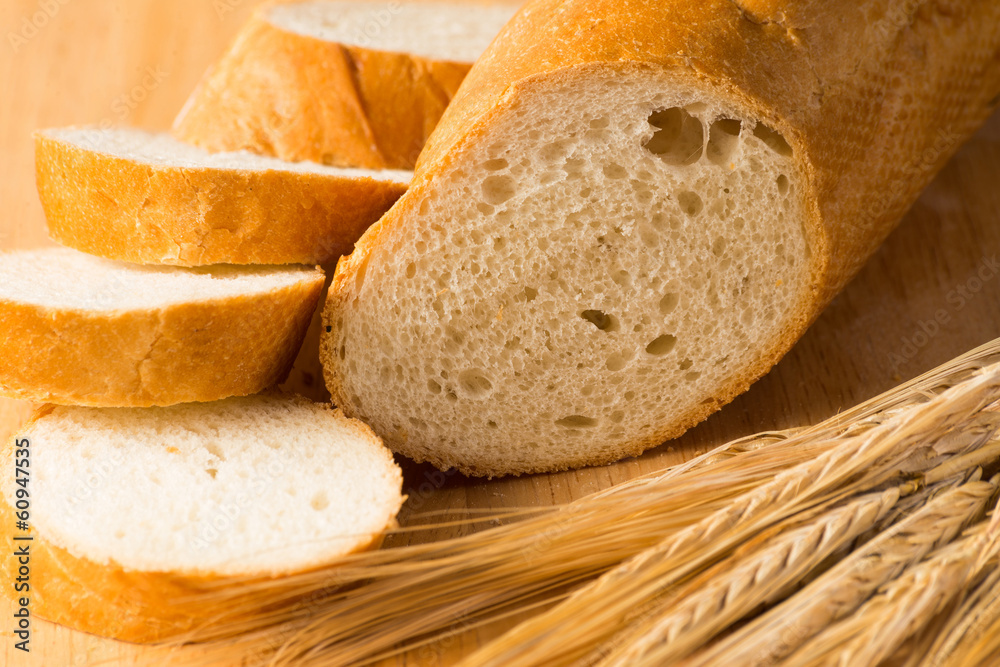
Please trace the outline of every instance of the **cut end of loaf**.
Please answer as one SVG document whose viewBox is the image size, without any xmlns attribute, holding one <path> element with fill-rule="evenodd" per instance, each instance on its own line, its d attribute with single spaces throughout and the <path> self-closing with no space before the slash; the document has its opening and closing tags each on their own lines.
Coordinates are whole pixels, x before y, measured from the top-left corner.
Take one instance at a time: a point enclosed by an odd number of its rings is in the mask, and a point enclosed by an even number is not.
<svg viewBox="0 0 1000 667">
<path fill-rule="evenodd" d="M 480 475 L 546 471 L 613 461 L 676 436 L 730 400 L 775 363 L 803 329 L 802 311 L 811 269 L 801 198 L 803 183 L 787 140 L 733 102 L 654 72 L 590 71 L 527 86 L 476 136 L 401 201 L 341 271 L 328 304 L 324 358 L 333 399 L 349 413 L 367 420 L 392 448 L 414 458 Z"/>
<path fill-rule="evenodd" d="M 217 576 L 270 576 L 314 568 L 377 542 L 382 532 L 392 525 L 401 504 L 401 474 L 388 451 L 367 427 L 327 407 L 294 397 L 256 396 L 209 403 L 145 409 L 101 409 L 57 407 L 30 424 L 18 437 L 30 439 L 32 450 L 32 517 L 37 536 L 81 559 L 134 571 Z M 7 502 L 12 505 L 13 491 L 10 474 L 2 485 Z"/>
</svg>

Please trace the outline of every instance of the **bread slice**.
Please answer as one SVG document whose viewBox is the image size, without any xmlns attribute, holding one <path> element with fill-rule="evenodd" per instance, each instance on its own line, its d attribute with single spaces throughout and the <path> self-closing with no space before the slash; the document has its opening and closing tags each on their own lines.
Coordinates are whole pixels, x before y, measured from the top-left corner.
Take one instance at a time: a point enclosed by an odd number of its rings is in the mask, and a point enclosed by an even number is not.
<svg viewBox="0 0 1000 667">
<path fill-rule="evenodd" d="M 391 448 L 413 458 L 479 475 L 548 471 L 614 461 L 676 437 L 740 393 L 780 359 L 880 243 L 951 153 L 988 117 L 1000 99 L 1000 4 L 969 1 L 921 5 L 901 21 L 888 0 L 847 3 L 641 2 L 637 0 L 537 0 L 517 15 L 475 65 L 424 151 L 412 187 L 339 265 L 327 304 L 321 353 L 332 398 L 347 414 L 367 420 Z"/>
<path fill-rule="evenodd" d="M 171 267 L 145 267 L 96 258 L 63 248 L 0 253 L 0 396 L 42 402 L 110 407 L 166 405 L 256 393 L 282 380 L 294 359 L 322 290 L 324 277 L 320 270 L 306 267 L 243 267 L 221 266 L 186 269 Z"/>
<path fill-rule="evenodd" d="M 377 546 L 385 529 L 392 527 L 401 503 L 401 474 L 391 455 L 369 428 L 329 407 L 295 397 L 261 395 L 165 408 L 107 409 L 51 406 L 39 412 L 4 450 L 1 509 L 9 548 L 15 523 L 10 510 L 18 496 L 13 460 L 16 449 L 28 449 L 30 461 L 31 588 L 32 613 L 73 628 L 129 641 L 153 641 L 186 632 L 227 611 L 193 595 L 211 586 L 224 593 L 225 586 L 325 567 L 346 554 Z M 16 560 L 0 559 L 5 588 L 12 590 Z"/>
<path fill-rule="evenodd" d="M 62 244 L 94 255 L 138 263 L 195 266 L 221 263 L 242 264 L 321 263 L 350 252 L 356 239 L 403 194 L 412 175 L 407 171 L 342 169 L 311 163 L 289 163 L 244 152 L 213 154 L 180 142 L 165 134 L 154 134 L 136 129 L 65 128 L 42 131 L 35 135 L 37 183 L 51 238 Z"/>
<path fill-rule="evenodd" d="M 411 169 L 426 140 L 472 64 L 514 12 L 515 3 L 382 2 L 311 0 L 263 6 L 243 29 L 229 51 L 205 77 L 175 121 L 174 132 L 181 139 L 213 151 L 247 150 L 292 161 L 307 160 L 342 166 Z"/>
</svg>

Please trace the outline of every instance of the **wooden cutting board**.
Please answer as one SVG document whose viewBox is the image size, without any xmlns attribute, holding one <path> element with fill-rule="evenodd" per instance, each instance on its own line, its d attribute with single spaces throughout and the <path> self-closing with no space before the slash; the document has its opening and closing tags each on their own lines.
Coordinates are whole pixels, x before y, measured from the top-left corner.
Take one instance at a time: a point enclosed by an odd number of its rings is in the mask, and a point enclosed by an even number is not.
<svg viewBox="0 0 1000 667">
<path fill-rule="evenodd" d="M 771 374 L 716 415 L 681 438 L 637 458 L 604 467 L 558 474 L 487 481 L 437 475 L 425 466 L 405 466 L 410 502 L 403 515 L 439 510 L 483 509 L 560 503 L 686 459 L 724 441 L 758 431 L 814 423 L 1000 335 L 1000 141 L 1000 118 L 998 114 L 949 164 L 870 263 Z M 220 55 L 257 0 L 5 0 L 0 5 L 0 159 L 0 249 L 32 247 L 47 243 L 41 210 L 34 192 L 31 131 L 42 126 L 110 122 L 165 129 L 207 66 Z M 3 665 L 53 667 L 154 662 L 183 666 L 188 651 L 166 657 L 162 651 L 105 640 L 36 620 L 29 656 L 14 650 L 9 613 L 0 624 Z M 466 634 L 435 650 L 404 658 L 398 664 L 448 665 L 503 629 Z"/>
</svg>

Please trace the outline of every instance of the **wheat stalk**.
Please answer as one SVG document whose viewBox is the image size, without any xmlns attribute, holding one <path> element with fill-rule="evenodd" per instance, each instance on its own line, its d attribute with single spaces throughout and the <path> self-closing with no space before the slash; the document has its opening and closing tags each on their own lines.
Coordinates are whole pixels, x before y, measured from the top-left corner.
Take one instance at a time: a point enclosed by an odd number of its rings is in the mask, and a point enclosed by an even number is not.
<svg viewBox="0 0 1000 667">
<path fill-rule="evenodd" d="M 856 499 L 815 517 L 799 515 L 774 530 L 763 533 L 722 562 L 706 571 L 658 607 L 643 613 L 644 622 L 634 624 L 614 638 L 611 646 L 602 647 L 603 660 L 589 659 L 604 665 L 667 664 L 688 655 L 731 624 L 743 618 L 763 603 L 772 603 L 784 597 L 788 589 L 815 572 L 832 556 L 848 551 L 852 542 L 866 534 L 876 534 L 925 504 L 938 494 L 969 480 L 968 467 L 1000 458 L 1000 443 L 993 442 L 965 456 L 956 457 L 924 475 L 924 480 L 933 483 L 914 493 L 913 483 Z M 934 483 L 946 473 L 956 475 L 946 481 Z"/>
<path fill-rule="evenodd" d="M 922 664 L 932 667 L 950 667 L 970 663 L 966 660 L 976 653 L 976 648 L 991 634 L 990 627 L 1000 623 L 1000 569 L 994 569 L 983 582 L 968 594 L 962 605 L 946 618 L 934 636 L 934 640 L 923 654 L 923 659 L 910 661 L 914 666 Z"/>
<path fill-rule="evenodd" d="M 996 489 L 996 483 L 976 481 L 944 493 L 930 501 L 927 505 L 867 543 L 804 588 L 797 594 L 741 628 L 712 647 L 695 655 L 686 665 L 701 667 L 724 664 L 767 665 L 777 663 L 834 622 L 853 613 L 882 585 L 896 578 L 908 567 L 919 562 L 935 549 L 952 541 L 963 528 L 979 518 Z"/>
<path fill-rule="evenodd" d="M 599 664 L 606 666 L 651 664 L 660 665 L 679 660 L 706 643 L 727 627 L 745 617 L 764 603 L 773 603 L 785 597 L 790 589 L 822 568 L 831 558 L 849 551 L 852 544 L 864 534 L 879 532 L 942 492 L 967 481 L 969 471 L 962 471 L 958 477 L 920 489 L 912 483 L 859 497 L 815 516 L 799 515 L 756 538 L 740 548 L 731 556 L 695 578 L 679 592 L 648 613 L 644 622 L 633 625 L 613 640 L 613 647 L 601 647 L 605 657 Z"/>
<path fill-rule="evenodd" d="M 928 667 L 976 667 L 1000 663 L 1000 571 L 995 570 L 977 591 L 978 595 L 972 604 L 962 609 L 963 614 L 959 614 L 959 622 L 940 635 L 939 639 L 928 653 L 928 657 L 924 663 Z"/>
<path fill-rule="evenodd" d="M 801 647 L 783 663 L 789 667 L 817 667 L 825 665 L 876 665 L 890 656 L 908 638 L 920 631 L 934 616 L 942 611 L 980 575 L 985 564 L 996 557 L 1000 548 L 1000 520 L 979 523 L 959 540 L 941 548 L 925 561 L 909 568 L 851 616 L 829 627 Z"/>
<path fill-rule="evenodd" d="M 1000 341 L 995 341 L 899 387 L 815 426 L 754 436 L 724 445 L 683 465 L 624 484 L 558 508 L 545 508 L 514 517 L 517 521 L 458 538 L 367 553 L 343 559 L 328 568 L 271 581 L 228 580 L 193 591 L 192 599 L 223 611 L 202 629 L 179 639 L 202 641 L 238 636 L 237 642 L 213 642 L 202 665 L 215 656 L 246 655 L 247 664 L 360 664 L 403 651 L 523 609 L 561 600 L 569 589 L 598 576 L 626 560 L 719 511 L 746 493 L 769 482 L 775 475 L 812 460 L 849 438 L 860 438 L 916 407 L 928 404 L 950 388 L 979 380 L 989 365 L 1000 361 Z M 918 468 L 925 469 L 952 452 L 931 448 Z M 906 468 L 906 456 L 885 464 Z M 431 533 L 436 526 L 421 526 Z"/>
<path fill-rule="evenodd" d="M 901 492 L 898 487 L 879 493 L 866 495 L 829 510 L 795 528 L 783 524 L 753 540 L 717 566 L 710 568 L 666 601 L 646 613 L 648 620 L 630 625 L 626 633 L 615 638 L 616 650 L 608 651 L 608 645 L 601 649 L 608 654 L 599 664 L 606 667 L 633 665 L 654 653 L 659 665 L 680 658 L 707 641 L 725 627 L 741 618 L 760 604 L 782 596 L 789 587 L 814 570 L 832 554 L 878 524 L 898 502 Z"/>
<path fill-rule="evenodd" d="M 901 467 L 906 467 L 914 449 L 932 450 L 941 444 L 941 453 L 959 453 L 977 439 L 950 438 L 946 435 L 981 412 L 997 396 L 1000 385 L 1000 369 L 993 369 L 865 432 L 829 443 L 821 455 L 778 474 L 773 480 L 741 496 L 721 510 L 686 529 L 670 535 L 661 544 L 628 561 L 577 592 L 551 610 L 528 621 L 463 662 L 464 667 L 513 664 L 538 666 L 573 664 L 595 650 L 654 599 L 768 527 L 817 505 L 873 488 L 896 475 Z M 936 460 L 928 456 L 918 464 Z"/>
</svg>

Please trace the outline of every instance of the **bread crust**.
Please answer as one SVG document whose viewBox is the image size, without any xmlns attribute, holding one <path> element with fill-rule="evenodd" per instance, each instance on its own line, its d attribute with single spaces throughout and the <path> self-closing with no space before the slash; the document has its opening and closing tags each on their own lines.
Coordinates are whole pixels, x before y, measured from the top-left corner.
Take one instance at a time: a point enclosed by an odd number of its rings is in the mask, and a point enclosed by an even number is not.
<svg viewBox="0 0 1000 667">
<path fill-rule="evenodd" d="M 36 181 L 52 240 L 90 254 L 136 263 L 193 266 L 221 263 L 250 264 L 325 263 L 351 251 L 357 238 L 399 198 L 408 186 L 404 183 L 361 177 L 354 178 L 276 170 L 247 170 L 212 168 L 185 168 L 150 164 L 99 152 L 43 133 L 36 133 Z"/>
<path fill-rule="evenodd" d="M 327 568 L 331 587 L 336 584 L 336 571 L 330 564 L 350 554 L 331 554 L 327 563 L 280 574 L 248 573 L 236 576 L 207 572 L 175 572 L 130 570 L 115 562 L 99 563 L 74 554 L 49 540 L 32 523 L 30 596 L 32 613 L 41 618 L 78 630 L 133 643 L 153 643 L 171 640 L 200 641 L 232 636 L 232 630 L 213 628 L 219 622 L 234 623 L 240 620 L 239 612 L 252 614 L 280 597 L 274 586 L 256 589 L 255 584 L 284 581 L 292 589 L 297 577 Z M 13 540 L 13 530 L 4 531 L 7 557 L 0 559 L 0 585 L 13 592 L 18 564 L 12 556 L 17 545 Z M 13 477 L 12 461 L 18 441 L 34 422 L 51 412 L 53 406 L 40 406 L 19 432 L 9 439 L 0 457 L 3 469 Z M 357 436 L 375 442 L 385 452 L 380 440 L 367 426 L 336 411 L 337 417 L 351 427 Z M 8 498 L 0 492 L 0 520 L 13 527 L 15 518 Z M 350 553 L 358 553 L 379 548 L 385 536 L 379 533 Z M 396 506 L 384 530 L 396 528 Z M 297 605 L 297 598 L 290 596 L 286 602 L 292 609 Z M 403 477 L 395 467 L 401 487 Z"/>
<path fill-rule="evenodd" d="M 18 431 L 27 421 L 38 406 L 35 404 L 25 401 L 21 401 L 0 397 L 0 442 L 6 442 L 12 434 Z"/>
<path fill-rule="evenodd" d="M 266 20 L 266 6 L 259 8 L 221 60 L 205 76 L 174 123 L 174 134 L 180 139 L 214 152 L 244 150 L 292 161 L 309 160 L 337 166 L 412 169 L 425 142 L 473 64 L 430 59 L 419 56 L 344 45 L 285 31 Z"/>
<path fill-rule="evenodd" d="M 172 304 L 154 309 L 115 311 L 89 311 L 48 307 L 0 299 L 0 330 L 4 331 L 3 353 L 0 357 L 0 395 L 29 401 L 100 407 L 143 407 L 212 400 L 256 393 L 283 380 L 293 362 L 319 298 L 325 278 L 318 268 L 314 275 L 289 286 L 256 294 Z"/>
<path fill-rule="evenodd" d="M 350 302 L 357 298 L 355 277 L 391 227 L 418 216 L 420 203 L 434 191 L 434 177 L 461 160 L 499 117 L 538 87 L 600 70 L 622 73 L 650 67 L 722 98 L 778 131 L 790 145 L 802 182 L 803 223 L 809 248 L 809 286 L 785 322 L 784 333 L 717 391 L 710 404 L 694 405 L 686 415 L 660 428 L 655 437 L 622 443 L 617 453 L 522 468 L 503 463 L 489 469 L 423 452 L 416 456 L 442 468 L 456 467 L 466 474 L 490 476 L 542 472 L 609 463 L 677 437 L 735 398 L 780 360 L 893 229 L 922 190 L 955 151 L 990 116 L 1000 98 L 1000 5 L 981 0 L 905 3 L 875 0 L 847 4 L 810 0 L 727 0 L 650 2 L 646 0 L 534 0 L 519 12 L 475 65 L 421 155 L 410 190 L 359 242 L 354 253 L 340 262 L 327 301 L 325 325 L 349 316 Z M 325 336 L 321 350 L 327 384 L 336 403 L 349 407 L 330 335 Z M 401 446 L 385 433 L 390 448 Z"/>
</svg>

